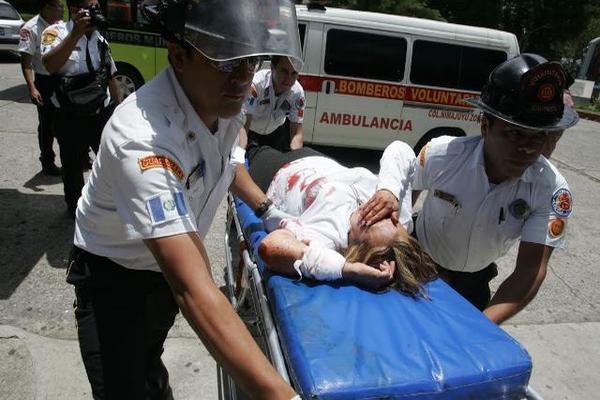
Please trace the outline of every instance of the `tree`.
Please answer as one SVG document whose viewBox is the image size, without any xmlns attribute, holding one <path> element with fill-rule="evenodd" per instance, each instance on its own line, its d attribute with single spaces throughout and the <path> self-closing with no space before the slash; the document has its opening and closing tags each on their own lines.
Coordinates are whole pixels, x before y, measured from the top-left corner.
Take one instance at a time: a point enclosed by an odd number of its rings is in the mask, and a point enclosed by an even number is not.
<svg viewBox="0 0 600 400">
<path fill-rule="evenodd" d="M 513 32 L 518 38 L 522 52 L 532 52 L 540 54 L 550 59 L 560 59 L 566 46 L 582 33 L 589 25 L 595 10 L 598 5 L 598 0 L 580 0 L 576 1 L 568 0 L 481 0 L 477 3 L 464 0 L 427 0 L 427 5 L 437 9 L 445 19 L 451 22 L 494 28 Z"/>
</svg>

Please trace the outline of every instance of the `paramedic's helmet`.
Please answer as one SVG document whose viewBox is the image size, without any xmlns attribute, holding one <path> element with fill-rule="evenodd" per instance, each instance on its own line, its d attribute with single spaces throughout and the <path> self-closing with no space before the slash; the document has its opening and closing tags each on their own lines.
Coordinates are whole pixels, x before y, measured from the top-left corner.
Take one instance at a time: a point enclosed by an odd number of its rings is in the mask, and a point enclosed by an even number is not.
<svg viewBox="0 0 600 400">
<path fill-rule="evenodd" d="M 185 41 L 210 59 L 217 61 L 224 61 L 253 56 L 269 56 L 278 55 L 288 57 L 297 71 L 303 66 L 295 6 L 291 0 L 144 0 L 142 10 L 147 19 L 160 25 L 170 39 Z"/>
<path fill-rule="evenodd" d="M 544 58 L 538 55 L 525 53 L 501 63 L 492 71 L 479 97 L 465 100 L 486 113 L 512 124 L 526 129 L 550 131 L 560 131 L 575 125 L 579 118 L 576 112 L 570 107 L 563 105 L 563 93 L 566 88 L 566 74 L 559 63 L 549 62 Z"/>
</svg>

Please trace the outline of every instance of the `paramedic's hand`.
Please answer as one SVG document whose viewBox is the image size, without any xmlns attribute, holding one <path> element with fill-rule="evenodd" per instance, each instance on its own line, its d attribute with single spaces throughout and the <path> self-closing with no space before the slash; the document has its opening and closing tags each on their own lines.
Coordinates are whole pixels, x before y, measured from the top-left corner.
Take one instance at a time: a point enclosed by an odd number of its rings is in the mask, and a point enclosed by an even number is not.
<svg viewBox="0 0 600 400">
<path fill-rule="evenodd" d="M 385 261 L 379 265 L 379 269 L 362 263 L 346 263 L 342 271 L 342 276 L 344 280 L 372 290 L 381 290 L 391 284 L 395 271 L 395 261 Z"/>
<path fill-rule="evenodd" d="M 359 207 L 359 214 L 360 222 L 365 226 L 369 226 L 387 217 L 391 216 L 392 213 L 398 210 L 398 200 L 394 194 L 384 188 L 376 192 L 367 202 Z"/>
<path fill-rule="evenodd" d="M 34 87 L 33 86 L 30 90 L 30 96 L 32 103 L 38 106 L 42 106 L 43 104 L 43 100 L 40 92 Z"/>
<path fill-rule="evenodd" d="M 271 232 L 279 228 L 280 228 L 280 223 L 282 219 L 292 219 L 292 216 L 280 210 L 275 206 L 271 204 L 265 213 L 262 215 L 261 219 L 264 225 L 267 232 Z"/>
<path fill-rule="evenodd" d="M 74 21 L 74 26 L 72 31 L 76 38 L 82 37 L 86 32 L 91 22 L 91 18 L 88 10 L 81 8 L 75 15 L 73 19 Z"/>
</svg>

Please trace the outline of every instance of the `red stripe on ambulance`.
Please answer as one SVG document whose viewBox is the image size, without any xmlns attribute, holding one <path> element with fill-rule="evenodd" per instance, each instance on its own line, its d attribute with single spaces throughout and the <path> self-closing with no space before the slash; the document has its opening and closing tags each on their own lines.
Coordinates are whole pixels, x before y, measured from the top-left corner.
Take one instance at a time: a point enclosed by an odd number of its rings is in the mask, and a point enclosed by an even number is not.
<svg viewBox="0 0 600 400">
<path fill-rule="evenodd" d="M 473 108 L 462 100 L 476 96 L 478 93 L 417 87 L 402 85 L 374 82 L 328 77 L 323 77 L 308 75 L 303 75 L 298 78 L 306 92 L 323 92 L 331 94 L 348 95 L 406 101 L 407 102 L 431 104 L 443 105 L 466 108 Z"/>
</svg>

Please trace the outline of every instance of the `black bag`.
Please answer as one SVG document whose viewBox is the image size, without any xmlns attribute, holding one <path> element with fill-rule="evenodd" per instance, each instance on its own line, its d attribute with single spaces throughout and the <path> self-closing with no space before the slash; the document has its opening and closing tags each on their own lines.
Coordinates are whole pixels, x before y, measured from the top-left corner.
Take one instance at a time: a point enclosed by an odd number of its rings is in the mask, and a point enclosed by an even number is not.
<svg viewBox="0 0 600 400">
<path fill-rule="evenodd" d="M 108 97 L 107 92 L 109 76 L 110 58 L 107 61 L 106 54 L 107 45 L 99 40 L 98 44 L 101 49 L 101 65 L 99 70 L 94 71 L 91 65 L 91 61 L 88 62 L 88 68 L 92 72 L 71 76 L 65 76 L 59 77 L 57 87 L 55 92 L 61 108 L 65 111 L 79 115 L 93 115 L 97 114 L 103 109 L 106 98 Z"/>
</svg>

